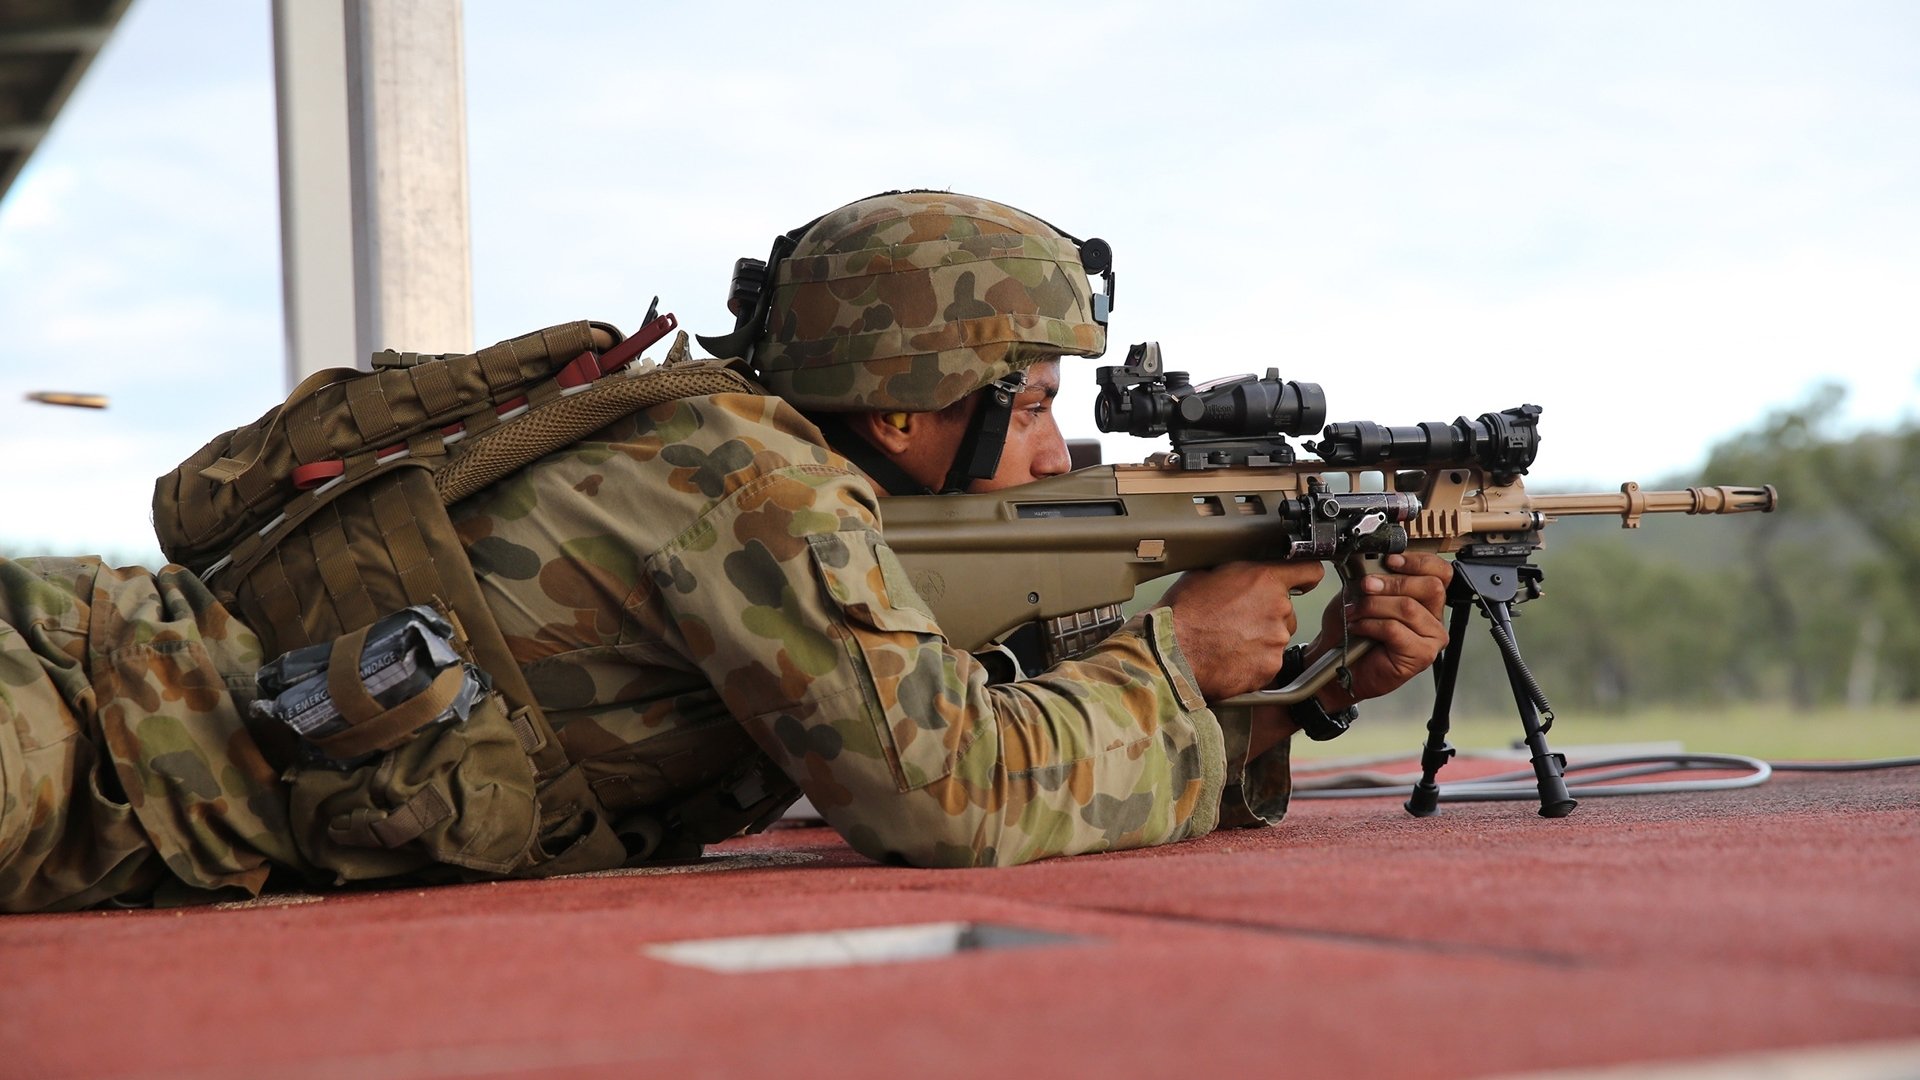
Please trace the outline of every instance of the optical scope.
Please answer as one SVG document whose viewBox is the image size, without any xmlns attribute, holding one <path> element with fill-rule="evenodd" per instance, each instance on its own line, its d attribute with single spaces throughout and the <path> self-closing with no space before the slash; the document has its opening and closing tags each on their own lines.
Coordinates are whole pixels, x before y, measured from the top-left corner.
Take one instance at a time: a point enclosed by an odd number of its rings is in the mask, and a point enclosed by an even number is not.
<svg viewBox="0 0 1920 1080">
<path fill-rule="evenodd" d="M 1450 423 L 1430 422 L 1407 426 L 1388 426 L 1366 421 L 1327 424 L 1318 441 L 1303 444 L 1329 464 L 1340 466 L 1381 465 L 1443 467 L 1477 465 L 1498 476 L 1524 475 L 1536 457 L 1540 437 L 1537 428 L 1541 407 L 1529 404 L 1495 413 L 1483 413 L 1475 421 L 1462 416 Z"/>
<path fill-rule="evenodd" d="M 1321 428 L 1327 410 L 1320 385 L 1280 379 L 1275 368 L 1262 377 L 1246 375 L 1194 386 L 1185 372 L 1164 372 L 1158 342 L 1144 342 L 1130 348 L 1125 366 L 1098 368 L 1099 393 L 1095 405 L 1095 422 L 1103 432 L 1124 432 L 1146 439 L 1169 433 L 1176 449 L 1191 444 L 1312 434 Z"/>
</svg>

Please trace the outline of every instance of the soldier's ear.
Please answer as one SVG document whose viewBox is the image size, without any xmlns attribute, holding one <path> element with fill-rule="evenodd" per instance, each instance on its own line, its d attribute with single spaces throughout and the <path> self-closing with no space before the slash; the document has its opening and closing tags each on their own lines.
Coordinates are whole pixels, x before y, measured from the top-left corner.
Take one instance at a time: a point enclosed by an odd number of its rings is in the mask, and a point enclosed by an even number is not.
<svg viewBox="0 0 1920 1080">
<path fill-rule="evenodd" d="M 848 414 L 848 423 L 858 435 L 885 453 L 897 455 L 908 451 L 923 423 L 922 415 L 905 412 L 889 412 L 885 413 L 863 412 Z"/>
</svg>

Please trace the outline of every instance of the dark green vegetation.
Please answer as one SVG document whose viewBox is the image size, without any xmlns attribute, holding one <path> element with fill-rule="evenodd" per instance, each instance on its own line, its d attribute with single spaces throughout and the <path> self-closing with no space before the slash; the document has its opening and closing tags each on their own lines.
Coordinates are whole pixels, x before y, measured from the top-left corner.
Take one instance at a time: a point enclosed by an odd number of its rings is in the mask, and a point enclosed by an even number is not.
<svg viewBox="0 0 1920 1080">
<path fill-rule="evenodd" d="M 1565 520 L 1551 527 L 1538 562 L 1546 571 L 1545 597 L 1520 607 L 1519 641 L 1550 700 L 1564 712 L 1618 714 L 1654 706 L 1722 706 L 1775 701 L 1799 710 L 1831 706 L 1910 705 L 1920 701 L 1920 424 L 1909 421 L 1893 429 L 1843 435 L 1835 431 L 1843 392 L 1831 384 L 1715 448 L 1700 475 L 1656 479 L 1648 489 L 1696 484 L 1773 483 L 1781 492 L 1781 508 L 1773 514 L 1706 519 L 1650 515 L 1636 533 L 1609 519 Z M 1511 712 L 1510 695 L 1482 619 L 1476 621 L 1463 666 L 1458 712 L 1475 716 Z M 1424 711 L 1420 683 L 1380 704 L 1391 716 Z"/>
</svg>

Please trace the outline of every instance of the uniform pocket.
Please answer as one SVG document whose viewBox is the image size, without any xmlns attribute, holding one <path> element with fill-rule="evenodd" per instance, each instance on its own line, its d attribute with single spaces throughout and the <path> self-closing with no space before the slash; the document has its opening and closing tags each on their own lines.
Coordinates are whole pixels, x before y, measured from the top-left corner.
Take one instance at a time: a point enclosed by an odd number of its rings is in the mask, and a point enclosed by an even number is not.
<svg viewBox="0 0 1920 1080">
<path fill-rule="evenodd" d="M 290 770 L 290 817 L 301 851 L 312 863 L 344 880 L 363 880 L 416 871 L 438 863 L 494 875 L 508 874 L 527 858 L 537 824 L 534 769 L 507 719 L 507 711 L 498 694 L 489 693 L 457 724 L 436 726 L 358 766 L 345 770 L 323 763 L 305 763 Z"/>
<path fill-rule="evenodd" d="M 904 569 L 876 531 L 819 534 L 808 539 L 815 570 L 864 696 L 869 716 L 901 791 L 915 789 L 948 776 L 975 736 L 975 729 L 967 720 L 967 680 L 959 664 L 965 655 L 950 650 L 938 626 L 908 582 Z"/>
<path fill-rule="evenodd" d="M 470 661 L 463 639 L 440 611 L 416 606 L 332 642 L 296 650 L 262 667 L 256 714 L 292 729 L 301 740 L 301 761 L 287 771 L 290 816 L 296 842 L 309 862 L 343 880 L 362 880 L 412 872 L 437 864 L 502 876 L 528 860 L 538 822 L 535 768 L 501 697 Z"/>
</svg>

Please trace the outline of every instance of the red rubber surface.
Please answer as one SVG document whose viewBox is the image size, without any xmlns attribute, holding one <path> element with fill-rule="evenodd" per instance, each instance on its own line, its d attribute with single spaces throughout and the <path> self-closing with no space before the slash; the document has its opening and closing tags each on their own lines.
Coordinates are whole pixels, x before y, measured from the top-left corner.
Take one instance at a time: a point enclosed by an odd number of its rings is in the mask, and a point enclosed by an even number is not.
<svg viewBox="0 0 1920 1080">
<path fill-rule="evenodd" d="M 1282 828 L 1225 833 L 1173 847 L 990 871 L 915 871 L 867 864 L 823 829 L 789 829 L 732 842 L 698 869 L 354 895 L 243 909 L 0 917 L 0 1076 L 711 1076 L 1227 1076 L 1450 1077 L 1920 1036 L 1920 769 L 1865 774 L 1780 776 L 1758 790 L 1588 801 L 1567 820 L 1539 820 L 1525 804 L 1449 804 L 1437 819 L 1407 819 L 1393 799 L 1301 803 Z M 643 945 L 670 940 L 951 920 L 985 921 L 1080 935 L 1080 944 L 980 952 L 910 963 L 730 976 L 681 967 L 643 955 Z"/>
</svg>

